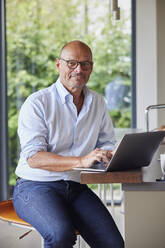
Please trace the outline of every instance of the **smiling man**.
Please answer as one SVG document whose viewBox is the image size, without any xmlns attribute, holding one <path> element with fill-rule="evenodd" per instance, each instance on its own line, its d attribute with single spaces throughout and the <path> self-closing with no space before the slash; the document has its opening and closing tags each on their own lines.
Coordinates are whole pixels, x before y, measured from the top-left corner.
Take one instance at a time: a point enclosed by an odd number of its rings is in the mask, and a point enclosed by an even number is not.
<svg viewBox="0 0 165 248">
<path fill-rule="evenodd" d="M 59 73 L 59 78 L 56 83 L 47 88 L 34 93 L 27 98 L 20 111 L 18 126 L 18 131 L 21 147 L 21 152 L 19 161 L 16 171 L 18 178 L 14 191 L 14 204 L 16 212 L 20 217 L 28 222 L 38 230 L 44 239 L 44 248 L 72 248 L 76 240 L 75 229 L 77 229 L 81 235 L 92 248 L 123 248 L 124 244 L 123 240 L 112 217 L 99 198 L 85 185 L 80 185 L 80 172 L 73 170 L 77 167 L 90 167 L 94 162 L 99 161 L 108 162 L 111 157 L 115 142 L 114 132 L 111 120 L 106 107 L 103 97 L 87 88 L 86 85 L 93 69 L 92 53 L 89 47 L 84 43 L 80 41 L 71 41 L 64 46 L 61 51 L 59 57 L 56 61 L 56 66 Z"/>
<path fill-rule="evenodd" d="M 87 82 L 89 78 L 93 68 L 92 55 L 90 48 L 85 45 L 84 43 L 76 42 L 71 42 L 69 43 L 63 47 L 61 52 L 60 57 L 57 61 L 56 65 L 58 70 L 60 74 L 60 79 L 63 84 L 68 90 L 72 90 L 75 88 L 80 88 L 80 92 Z M 65 63 L 60 63 L 61 59 Z M 66 66 L 67 63 L 67 68 Z"/>
</svg>

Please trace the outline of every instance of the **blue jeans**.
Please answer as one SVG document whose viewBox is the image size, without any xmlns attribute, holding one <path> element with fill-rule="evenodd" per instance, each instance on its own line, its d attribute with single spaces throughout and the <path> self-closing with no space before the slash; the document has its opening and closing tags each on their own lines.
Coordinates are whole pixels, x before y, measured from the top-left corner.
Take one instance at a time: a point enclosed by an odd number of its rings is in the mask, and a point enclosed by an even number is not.
<svg viewBox="0 0 165 248">
<path fill-rule="evenodd" d="M 44 239 L 44 248 L 72 248 L 76 241 L 75 229 L 77 229 L 86 242 L 93 248 L 124 248 L 124 242 L 121 235 L 118 230 L 116 225 L 107 209 L 95 193 L 92 192 L 87 186 L 71 181 L 65 181 L 41 182 L 19 179 L 16 184 L 14 190 L 14 197 L 13 201 L 15 209 L 19 217 L 23 219 L 29 223 L 41 234 Z"/>
</svg>

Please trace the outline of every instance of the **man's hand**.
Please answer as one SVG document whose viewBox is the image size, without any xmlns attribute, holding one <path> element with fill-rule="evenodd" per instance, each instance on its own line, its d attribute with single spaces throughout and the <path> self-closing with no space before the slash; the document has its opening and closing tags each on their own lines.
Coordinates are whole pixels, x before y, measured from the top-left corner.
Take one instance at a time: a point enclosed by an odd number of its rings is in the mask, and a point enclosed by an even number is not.
<svg viewBox="0 0 165 248">
<path fill-rule="evenodd" d="M 85 156 L 79 157 L 80 161 L 78 168 L 79 167 L 83 167 L 87 168 L 91 166 L 95 162 L 101 162 L 108 163 L 109 161 L 112 157 L 113 156 L 112 151 L 100 149 L 101 148 L 96 148 L 96 149 Z"/>
</svg>

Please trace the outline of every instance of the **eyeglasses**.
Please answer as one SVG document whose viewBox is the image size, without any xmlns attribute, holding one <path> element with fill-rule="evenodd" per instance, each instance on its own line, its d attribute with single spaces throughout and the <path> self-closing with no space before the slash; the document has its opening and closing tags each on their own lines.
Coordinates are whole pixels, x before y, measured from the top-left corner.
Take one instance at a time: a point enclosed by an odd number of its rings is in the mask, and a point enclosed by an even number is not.
<svg viewBox="0 0 165 248">
<path fill-rule="evenodd" d="M 82 70 L 87 71 L 91 69 L 93 65 L 93 62 L 91 61 L 80 61 L 82 62 L 75 60 L 66 60 L 62 58 L 59 58 L 59 59 L 64 61 L 66 62 L 69 69 L 73 69 L 77 68 L 78 64 L 80 64 L 82 69 Z"/>
</svg>

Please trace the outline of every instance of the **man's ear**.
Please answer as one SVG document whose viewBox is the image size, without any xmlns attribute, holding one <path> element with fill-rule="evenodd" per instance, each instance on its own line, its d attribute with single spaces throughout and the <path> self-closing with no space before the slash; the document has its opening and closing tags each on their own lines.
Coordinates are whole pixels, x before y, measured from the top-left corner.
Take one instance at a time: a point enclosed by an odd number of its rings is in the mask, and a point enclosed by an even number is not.
<svg viewBox="0 0 165 248">
<path fill-rule="evenodd" d="M 60 59 L 57 58 L 56 61 L 56 67 L 58 72 L 60 72 L 60 67 L 59 69 L 60 65 Z"/>
<path fill-rule="evenodd" d="M 91 74 L 93 70 L 93 64 L 91 68 Z"/>
</svg>

